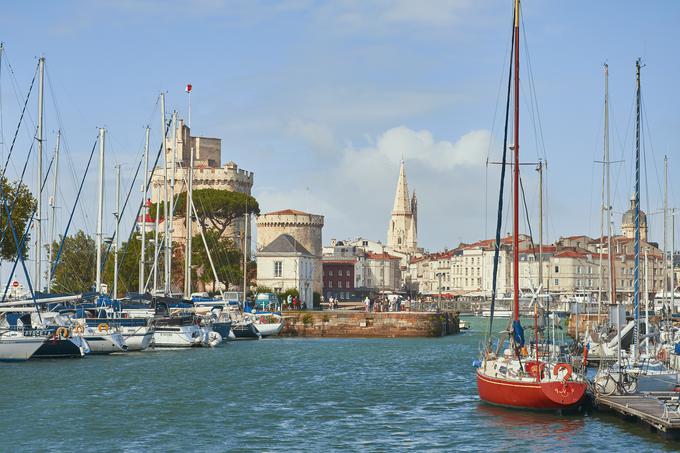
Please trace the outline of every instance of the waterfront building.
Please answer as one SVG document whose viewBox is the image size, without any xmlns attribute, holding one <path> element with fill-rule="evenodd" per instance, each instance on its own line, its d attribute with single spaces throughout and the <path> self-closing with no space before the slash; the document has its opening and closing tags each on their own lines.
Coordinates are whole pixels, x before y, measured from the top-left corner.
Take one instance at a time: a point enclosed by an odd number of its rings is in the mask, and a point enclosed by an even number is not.
<svg viewBox="0 0 680 453">
<path fill-rule="evenodd" d="M 636 205 L 635 196 L 632 196 L 630 200 L 630 208 L 623 214 L 621 226 L 623 236 L 627 238 L 634 239 L 635 235 L 635 211 Z M 640 208 L 639 213 L 640 241 L 646 241 L 648 229 L 646 215 Z"/>
<path fill-rule="evenodd" d="M 349 257 L 345 258 L 341 257 L 328 256 L 324 256 L 322 261 L 323 269 L 323 294 L 326 301 L 331 297 L 344 301 L 361 299 L 361 295 L 356 293 L 355 288 L 355 267 L 357 259 Z"/>
<path fill-rule="evenodd" d="M 288 234 L 282 234 L 257 252 L 257 285 L 270 288 L 276 292 L 282 292 L 293 288 L 299 292 L 301 302 L 308 310 L 313 308 L 314 269 L 318 266 L 318 258 L 292 236 Z"/>
<path fill-rule="evenodd" d="M 323 287 L 321 258 L 323 250 L 322 243 L 322 231 L 324 223 L 324 216 L 304 212 L 292 209 L 286 209 L 258 215 L 257 220 L 257 249 L 258 253 L 282 234 L 290 235 L 314 257 L 313 270 L 313 291 L 321 295 Z"/>
</svg>

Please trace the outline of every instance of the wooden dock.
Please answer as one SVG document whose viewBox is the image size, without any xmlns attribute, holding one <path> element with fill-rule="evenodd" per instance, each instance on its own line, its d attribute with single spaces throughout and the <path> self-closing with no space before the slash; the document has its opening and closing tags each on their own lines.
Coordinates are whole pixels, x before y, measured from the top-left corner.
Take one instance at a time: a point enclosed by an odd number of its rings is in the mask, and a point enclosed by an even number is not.
<svg viewBox="0 0 680 453">
<path fill-rule="evenodd" d="M 647 424 L 650 430 L 659 434 L 667 439 L 680 440 L 680 402 L 678 393 L 663 393 L 640 394 L 616 396 L 600 396 L 595 399 L 596 407 L 601 410 L 610 410 L 618 413 L 625 419 L 632 421 L 637 421 Z"/>
</svg>

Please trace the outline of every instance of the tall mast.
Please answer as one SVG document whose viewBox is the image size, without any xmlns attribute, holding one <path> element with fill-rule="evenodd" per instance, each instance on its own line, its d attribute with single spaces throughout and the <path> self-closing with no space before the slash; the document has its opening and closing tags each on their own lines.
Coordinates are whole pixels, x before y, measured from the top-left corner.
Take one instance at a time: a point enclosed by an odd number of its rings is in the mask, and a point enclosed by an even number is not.
<svg viewBox="0 0 680 453">
<path fill-rule="evenodd" d="M 168 203 L 169 199 L 168 192 L 168 167 L 166 135 L 165 114 L 165 95 L 161 91 L 161 141 L 163 148 L 164 183 L 164 195 L 163 199 L 164 213 L 164 239 L 165 243 L 164 250 L 164 295 L 168 295 L 169 291 L 169 281 L 167 271 L 167 264 L 169 260 L 169 256 L 168 239 L 169 235 L 168 216 Z"/>
<path fill-rule="evenodd" d="M 519 4 L 519 0 L 515 0 L 515 20 L 514 31 L 515 35 L 514 88 L 514 136 L 513 197 L 513 284 L 514 320 L 519 322 L 519 214 L 519 114 L 519 104 L 520 100 L 519 81 L 519 19 L 520 15 Z"/>
<path fill-rule="evenodd" d="M 56 212 L 57 187 L 58 177 L 59 156 L 60 148 L 61 131 L 57 130 L 57 134 L 55 150 L 55 167 L 52 196 L 49 203 L 51 208 L 49 240 L 48 255 L 48 260 L 47 275 L 46 288 L 47 294 L 51 292 L 52 271 L 53 251 L 54 234 L 55 230 Z"/>
<path fill-rule="evenodd" d="M 612 247 L 612 233 L 613 229 L 612 220 L 612 213 L 610 197 L 610 168 L 609 145 L 609 108 L 608 85 L 608 65 L 604 64 L 605 80 L 605 119 L 604 142 L 604 163 L 606 186 L 606 203 L 607 243 L 609 270 L 609 281 L 608 290 L 610 307 L 613 307 L 616 302 L 615 271 L 615 253 Z M 617 304 L 616 317 L 616 326 L 618 334 L 617 355 L 618 364 L 621 364 L 621 339 L 620 308 Z"/>
<path fill-rule="evenodd" d="M 114 216 L 115 218 L 115 230 L 114 235 L 115 239 L 114 248 L 114 266 L 113 289 L 113 297 L 114 299 L 118 297 L 118 269 L 119 247 L 119 234 L 120 212 L 120 171 L 121 167 L 119 163 L 115 165 L 116 181 L 116 204 Z"/>
<path fill-rule="evenodd" d="M 539 245 L 538 274 L 538 278 L 539 282 L 538 284 L 539 292 L 542 287 L 543 283 L 543 271 L 542 267 L 543 251 L 543 162 L 540 158 L 537 169 L 539 174 Z"/>
<path fill-rule="evenodd" d="M 246 212 L 244 221 L 243 244 L 243 297 L 244 307 L 245 303 L 247 294 L 247 264 L 248 246 L 247 248 L 248 240 L 247 236 L 248 232 L 248 226 L 249 214 L 246 208 Z"/>
<path fill-rule="evenodd" d="M 640 210 L 639 206 L 640 200 L 640 134 L 641 100 L 640 77 L 640 60 L 636 60 L 636 131 L 635 154 L 635 191 L 634 195 L 635 205 L 634 209 L 635 219 L 634 260 L 634 319 L 635 321 L 634 330 L 633 359 L 637 360 L 639 356 L 639 310 L 640 288 L 639 289 L 640 233 L 639 216 Z"/>
<path fill-rule="evenodd" d="M 45 57 L 39 58 L 39 86 L 38 109 L 37 142 L 38 142 L 37 157 L 37 203 L 35 217 L 35 274 L 34 278 L 35 287 L 38 291 L 42 290 L 41 266 L 42 254 L 42 193 L 43 165 L 42 161 L 43 155 L 43 134 L 44 112 L 44 71 Z"/>
<path fill-rule="evenodd" d="M 159 207 L 160 199 L 160 185 L 156 183 L 156 201 L 157 199 L 156 208 L 156 213 L 154 221 L 154 246 L 153 269 L 153 294 L 158 290 L 158 285 L 159 271 L 158 267 L 159 263 L 159 225 L 160 211 Z"/>
<path fill-rule="evenodd" d="M 105 142 L 105 129 L 100 127 L 99 132 L 99 185 L 97 218 L 96 235 L 96 285 L 95 290 L 97 293 L 101 293 L 101 269 L 102 265 L 103 223 L 104 184 L 104 164 Z"/>
<path fill-rule="evenodd" d="M 185 252 L 185 299 L 191 299 L 192 279 L 191 271 L 192 259 L 192 220 L 193 218 L 191 210 L 193 199 L 193 177 L 194 155 L 194 149 L 192 145 L 190 148 L 190 162 L 188 170 L 188 175 L 186 205 L 186 229 Z"/>
<path fill-rule="evenodd" d="M 675 243 L 675 209 L 673 209 L 671 216 L 671 269 L 670 276 L 671 298 L 671 305 L 670 310 L 671 314 L 675 312 L 675 301 L 674 297 L 675 293 L 675 284 L 674 265 Z"/>
<path fill-rule="evenodd" d="M 148 164 L 149 156 L 148 152 L 149 148 L 150 129 L 147 125 L 145 133 L 144 164 L 143 195 L 142 222 L 141 241 L 140 266 L 139 271 L 139 293 L 142 294 L 146 292 L 145 278 L 146 258 L 146 218 L 148 214 L 147 198 L 148 190 Z"/>
<path fill-rule="evenodd" d="M 172 172 L 170 182 L 170 194 L 166 204 L 167 204 L 168 214 L 166 225 L 167 231 L 168 233 L 166 237 L 166 251 L 165 255 L 166 261 L 165 271 L 166 275 L 166 293 L 168 296 L 171 292 L 171 286 L 172 244 L 172 235 L 174 231 L 173 225 L 174 211 L 175 178 L 176 170 L 177 126 L 177 115 L 176 111 L 173 111 L 172 116 L 172 153 L 171 164 Z"/>
<path fill-rule="evenodd" d="M 663 278 L 664 276 L 663 293 L 663 299 L 665 305 L 667 297 L 668 273 L 668 245 L 667 243 L 668 229 L 668 161 L 667 156 L 664 156 L 664 194 L 663 217 L 663 248 L 664 260 L 663 258 L 664 269 Z"/>
<path fill-rule="evenodd" d="M 608 194 L 606 188 L 608 173 L 609 132 L 608 89 L 608 66 L 605 62 L 604 67 L 605 84 L 604 107 L 604 122 L 603 145 L 603 165 L 602 180 L 600 236 L 599 271 L 598 300 L 598 324 L 601 324 L 602 304 L 602 296 L 604 284 L 603 250 L 604 248 L 604 235 L 605 215 L 608 223 L 609 216 L 608 213 L 608 199 L 605 203 L 605 198 Z M 609 248 L 607 253 L 611 254 L 611 249 Z"/>
</svg>

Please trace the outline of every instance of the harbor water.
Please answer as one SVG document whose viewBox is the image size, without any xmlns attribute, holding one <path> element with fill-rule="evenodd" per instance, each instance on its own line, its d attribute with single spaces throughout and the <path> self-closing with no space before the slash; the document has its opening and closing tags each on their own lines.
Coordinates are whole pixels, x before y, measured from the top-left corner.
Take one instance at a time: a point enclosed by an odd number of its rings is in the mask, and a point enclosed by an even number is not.
<svg viewBox="0 0 680 453">
<path fill-rule="evenodd" d="M 650 433 L 642 426 L 625 422 L 612 415 L 598 414 L 565 416 L 503 409 L 485 405 L 478 400 L 472 360 L 477 357 L 485 320 L 471 318 L 472 330 L 456 336 L 424 339 L 270 339 L 230 343 L 214 349 L 165 350 L 66 360 L 33 360 L 23 363 L 0 365 L 0 384 L 5 391 L 0 402 L 2 417 L 2 451 L 97 451 L 106 452 L 129 451 L 519 451 L 674 451 L 680 446 Z"/>
</svg>

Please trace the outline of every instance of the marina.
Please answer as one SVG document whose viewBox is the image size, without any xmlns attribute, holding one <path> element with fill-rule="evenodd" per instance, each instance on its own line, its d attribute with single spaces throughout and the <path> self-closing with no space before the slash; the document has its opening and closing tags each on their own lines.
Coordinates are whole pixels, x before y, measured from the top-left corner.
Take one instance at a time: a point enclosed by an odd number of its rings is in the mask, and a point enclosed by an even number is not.
<svg viewBox="0 0 680 453">
<path fill-rule="evenodd" d="M 2 451 L 586 451 L 680 451 L 680 251 L 676 251 L 675 128 L 678 62 L 672 59 L 680 5 L 618 10 L 615 22 L 601 3 L 564 8 L 518 0 L 490 3 L 434 1 L 245 3 L 235 8 L 225 2 L 125 2 L 12 5 L 0 39 L 0 382 L 4 387 Z M 84 56 L 101 55 L 90 68 Z"/>
</svg>

